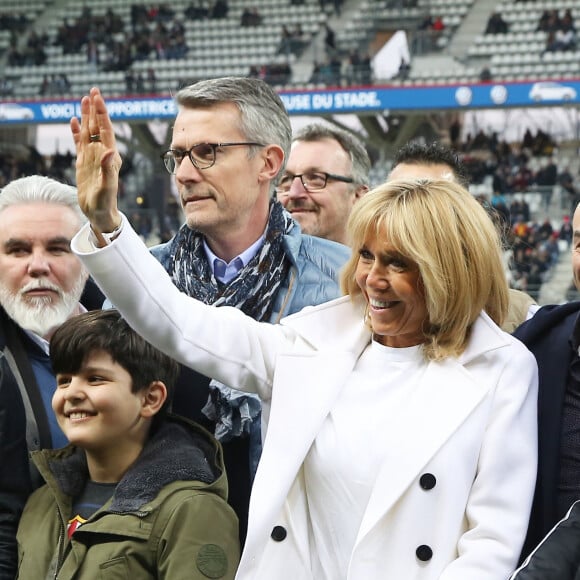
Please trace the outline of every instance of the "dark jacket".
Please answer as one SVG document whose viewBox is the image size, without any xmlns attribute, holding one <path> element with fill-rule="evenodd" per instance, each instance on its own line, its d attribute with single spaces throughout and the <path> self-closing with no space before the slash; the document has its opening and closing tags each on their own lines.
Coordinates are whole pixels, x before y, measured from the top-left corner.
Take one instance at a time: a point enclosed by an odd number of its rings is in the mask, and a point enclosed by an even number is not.
<svg viewBox="0 0 580 580">
<path fill-rule="evenodd" d="M 19 518 L 25 503 L 32 490 L 42 484 L 40 476 L 28 459 L 28 451 L 52 447 L 52 440 L 46 411 L 29 357 L 29 348 L 38 348 L 0 306 L 0 580 L 13 580 L 16 572 L 17 557 L 16 534 Z M 104 297 L 93 281 L 88 281 L 82 301 L 87 309 L 98 308 L 102 305 Z"/>
<path fill-rule="evenodd" d="M 580 580 L 580 501 L 574 503 L 565 518 L 559 522 L 533 552 L 519 569 L 515 571 L 510 580 Z"/>
<path fill-rule="evenodd" d="M 18 578 L 24 580 L 51 578 L 62 580 L 92 580 L 96 578 L 153 579 L 182 580 L 233 579 L 239 560 L 238 522 L 234 512 L 227 503 L 227 485 L 220 446 L 210 434 L 193 423 L 179 417 L 169 417 L 149 439 L 138 457 L 117 485 L 112 498 L 75 531 L 70 541 L 66 532 L 68 522 L 75 514 L 72 507 L 74 499 L 81 495 L 89 476 L 84 451 L 72 445 L 56 450 L 44 450 L 33 454 L 33 458 L 47 484 L 34 492 L 26 505 L 18 531 L 19 565 Z"/>
<path fill-rule="evenodd" d="M 16 532 L 20 515 L 31 489 L 30 472 L 29 474 L 25 428 L 26 420 L 24 407 L 18 386 L 6 359 L 4 352 L 0 351 L 0 580 L 13 580 L 17 562 L 16 555 Z"/>
<path fill-rule="evenodd" d="M 533 505 L 527 534 L 521 559 L 525 558 L 564 515 L 557 513 L 557 489 L 560 466 L 560 448 L 561 426 L 564 398 L 570 363 L 574 354 L 569 343 L 580 309 L 580 302 L 571 302 L 563 305 L 543 307 L 529 320 L 516 329 L 514 336 L 521 340 L 536 357 L 539 373 L 538 414 L 538 471 Z"/>
<path fill-rule="evenodd" d="M 28 457 L 28 448 L 32 450 L 51 446 L 51 438 L 48 421 L 34 373 L 27 354 L 28 339 L 20 328 L 0 309 L 0 506 L 0 580 L 13 580 L 16 569 L 16 531 L 19 518 L 25 502 L 33 487 Z M 37 478 L 36 485 L 41 482 Z"/>
</svg>

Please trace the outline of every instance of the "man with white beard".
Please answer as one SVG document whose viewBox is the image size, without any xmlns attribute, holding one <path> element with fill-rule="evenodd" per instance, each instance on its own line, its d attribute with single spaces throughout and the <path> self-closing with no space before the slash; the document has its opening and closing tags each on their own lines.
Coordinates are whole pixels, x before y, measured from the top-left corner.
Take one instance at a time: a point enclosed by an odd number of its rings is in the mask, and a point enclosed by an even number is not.
<svg viewBox="0 0 580 580">
<path fill-rule="evenodd" d="M 63 447 L 67 442 L 55 419 L 50 402 L 57 386 L 48 355 L 49 340 L 54 330 L 70 317 L 87 310 L 79 303 L 88 275 L 70 248 L 70 241 L 86 220 L 78 205 L 76 189 L 47 177 L 36 175 L 14 180 L 0 191 L 0 580 L 13 580 L 16 572 L 16 531 L 21 510 L 30 492 L 39 484 L 28 460 L 28 452 L 36 449 Z"/>
</svg>

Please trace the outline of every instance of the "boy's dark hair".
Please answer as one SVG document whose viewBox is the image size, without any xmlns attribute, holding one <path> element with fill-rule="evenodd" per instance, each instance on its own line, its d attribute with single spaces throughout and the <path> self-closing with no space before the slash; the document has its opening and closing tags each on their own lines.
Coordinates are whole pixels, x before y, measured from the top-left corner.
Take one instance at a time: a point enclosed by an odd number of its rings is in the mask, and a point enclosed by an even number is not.
<svg viewBox="0 0 580 580">
<path fill-rule="evenodd" d="M 115 309 L 92 311 L 71 317 L 60 326 L 50 338 L 50 355 L 54 374 L 77 374 L 90 354 L 100 351 L 109 354 L 114 362 L 118 364 L 128 372 L 132 380 L 131 390 L 135 393 L 145 388 L 153 382 L 158 380 L 164 383 L 167 389 L 167 399 L 155 419 L 165 416 L 171 405 L 174 385 L 179 371 L 179 366 L 174 360 L 151 345 L 135 332 Z"/>
<path fill-rule="evenodd" d="M 467 169 L 457 152 L 450 148 L 437 142 L 433 142 L 428 144 L 424 144 L 417 142 L 410 142 L 400 148 L 396 154 L 392 168 L 402 163 L 411 164 L 424 164 L 428 165 L 443 164 L 450 167 L 454 175 L 456 182 L 467 189 L 470 182 L 470 177 Z"/>
</svg>

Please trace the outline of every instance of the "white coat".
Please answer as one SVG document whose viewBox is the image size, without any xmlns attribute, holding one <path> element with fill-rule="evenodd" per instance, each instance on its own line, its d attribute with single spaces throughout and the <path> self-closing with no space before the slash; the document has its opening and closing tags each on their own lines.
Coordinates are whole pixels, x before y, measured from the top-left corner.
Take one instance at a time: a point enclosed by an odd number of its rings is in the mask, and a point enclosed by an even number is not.
<svg viewBox="0 0 580 580">
<path fill-rule="evenodd" d="M 483 313 L 475 323 L 469 345 L 461 357 L 429 363 L 416 397 L 400 410 L 400 419 L 375 435 L 394 451 L 380 468 L 350 559 L 347 580 L 504 580 L 515 568 L 527 527 L 536 476 L 537 448 L 536 400 L 538 371 L 534 358 L 520 342 L 503 332 Z M 125 221 L 121 235 L 108 248 L 93 250 L 86 227 L 74 238 L 72 246 L 105 293 L 141 335 L 178 360 L 223 383 L 261 395 L 267 431 L 251 498 L 247 540 L 236 579 L 240 580 L 316 580 L 310 570 L 310 530 L 302 464 L 347 377 L 372 337 L 363 323 L 363 304 L 344 298 L 304 310 L 276 325 L 257 323 L 234 308 L 209 307 L 181 294 Z"/>
</svg>

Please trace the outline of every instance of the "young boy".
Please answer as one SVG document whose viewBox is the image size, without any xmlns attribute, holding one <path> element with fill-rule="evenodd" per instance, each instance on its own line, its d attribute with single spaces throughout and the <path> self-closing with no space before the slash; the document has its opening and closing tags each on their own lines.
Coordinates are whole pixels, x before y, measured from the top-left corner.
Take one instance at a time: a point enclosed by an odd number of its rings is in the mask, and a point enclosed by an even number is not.
<svg viewBox="0 0 580 580">
<path fill-rule="evenodd" d="M 233 579 L 239 559 L 238 523 L 234 511 L 227 505 L 227 486 L 221 450 L 215 439 L 195 423 L 166 414 L 170 399 L 168 393 L 177 374 L 177 363 L 154 348 L 133 331 L 114 309 L 86 313 L 67 320 L 51 338 L 50 353 L 57 384 L 52 405 L 60 426 L 71 444 L 61 449 L 35 452 L 32 457 L 46 483 L 31 496 L 25 508 L 18 530 L 19 558 L 19 580 L 47 578 L 85 580 L 98 578 L 149 579 Z"/>
</svg>

